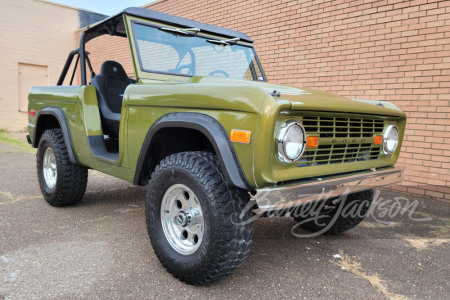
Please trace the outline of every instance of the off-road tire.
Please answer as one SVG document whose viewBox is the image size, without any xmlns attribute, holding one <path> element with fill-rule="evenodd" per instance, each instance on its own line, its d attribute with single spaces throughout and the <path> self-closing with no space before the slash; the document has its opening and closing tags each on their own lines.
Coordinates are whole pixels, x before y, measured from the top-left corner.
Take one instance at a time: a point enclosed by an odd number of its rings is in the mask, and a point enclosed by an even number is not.
<svg viewBox="0 0 450 300">
<path fill-rule="evenodd" d="M 252 214 L 251 209 L 245 209 L 249 199 L 249 195 L 246 191 L 230 186 L 226 183 L 217 159 L 211 152 L 184 152 L 171 155 L 162 160 L 153 173 L 147 189 L 146 198 L 146 217 L 148 233 L 155 253 L 162 264 L 174 277 L 188 284 L 195 285 L 201 285 L 218 279 L 232 272 L 242 264 L 249 253 L 252 242 L 253 228 L 251 220 Z M 162 228 L 161 213 L 161 203 L 166 191 L 172 186 L 180 183 L 189 187 L 196 195 L 201 205 L 205 222 L 205 229 L 202 242 L 197 250 L 189 255 L 184 255 L 177 252 L 169 243 Z"/>
<path fill-rule="evenodd" d="M 62 133 L 60 129 L 51 129 L 44 131 L 39 142 L 37 154 L 37 175 L 41 191 L 46 201 L 51 205 L 56 207 L 72 205 L 81 201 L 84 195 L 87 186 L 88 172 L 87 168 L 71 163 L 69 157 L 67 149 Z M 43 159 L 45 151 L 50 147 L 53 150 L 56 160 L 57 179 L 54 188 L 50 188 L 47 184 L 43 172 Z"/>
<path fill-rule="evenodd" d="M 368 212 L 373 199 L 374 191 L 372 190 L 368 190 L 350 194 L 345 198 L 344 203 L 338 203 L 337 208 L 330 212 L 327 212 L 328 217 L 320 219 L 318 223 L 313 221 L 302 223 L 300 226 L 313 233 L 318 232 L 325 235 L 331 235 L 343 233 L 355 227 L 363 221 Z M 352 207 L 356 206 L 358 207 L 358 214 L 354 215 L 346 213 L 352 211 Z M 337 213 L 339 214 L 332 225 L 325 232 L 320 232 L 332 222 Z M 303 222 L 304 219 L 300 217 L 294 217 L 294 220 L 298 223 Z M 341 215 L 343 211 L 345 216 Z"/>
</svg>

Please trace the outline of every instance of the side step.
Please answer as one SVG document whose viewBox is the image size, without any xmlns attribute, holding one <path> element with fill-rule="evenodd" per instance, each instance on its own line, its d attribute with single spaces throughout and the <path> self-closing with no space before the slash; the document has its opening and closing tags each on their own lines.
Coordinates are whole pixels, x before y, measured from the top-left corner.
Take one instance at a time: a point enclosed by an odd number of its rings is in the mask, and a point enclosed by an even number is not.
<svg viewBox="0 0 450 300">
<path fill-rule="evenodd" d="M 112 162 L 116 162 L 117 161 L 119 156 L 118 149 L 116 150 L 118 151 L 109 152 L 107 149 L 103 135 L 91 135 L 93 136 L 88 136 L 88 140 L 91 152 L 96 156 L 110 161 Z"/>
</svg>

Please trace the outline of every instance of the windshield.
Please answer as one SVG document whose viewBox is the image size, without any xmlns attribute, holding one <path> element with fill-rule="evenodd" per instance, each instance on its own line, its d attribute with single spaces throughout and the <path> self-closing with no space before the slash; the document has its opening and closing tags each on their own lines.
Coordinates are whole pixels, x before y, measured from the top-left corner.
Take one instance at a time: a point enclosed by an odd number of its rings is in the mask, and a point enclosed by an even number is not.
<svg viewBox="0 0 450 300">
<path fill-rule="evenodd" d="M 172 28 L 157 28 L 152 26 L 134 23 L 134 32 L 135 42 L 141 70 L 154 73 L 166 73 L 187 76 L 212 76 L 228 78 L 265 81 L 259 65 L 253 48 L 237 44 L 233 44 L 235 40 L 226 40 L 222 41 L 199 36 L 191 29 L 179 30 L 178 32 Z"/>
</svg>

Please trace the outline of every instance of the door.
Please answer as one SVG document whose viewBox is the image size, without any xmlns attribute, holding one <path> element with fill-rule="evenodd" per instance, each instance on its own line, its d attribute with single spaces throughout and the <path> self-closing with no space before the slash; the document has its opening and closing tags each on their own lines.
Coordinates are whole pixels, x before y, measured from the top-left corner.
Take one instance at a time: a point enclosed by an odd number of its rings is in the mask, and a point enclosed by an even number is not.
<svg viewBox="0 0 450 300">
<path fill-rule="evenodd" d="M 29 64 L 19 63 L 19 111 L 26 112 L 28 108 L 28 95 L 33 85 L 34 86 L 44 86 L 48 85 L 48 67 L 46 66 Z"/>
</svg>

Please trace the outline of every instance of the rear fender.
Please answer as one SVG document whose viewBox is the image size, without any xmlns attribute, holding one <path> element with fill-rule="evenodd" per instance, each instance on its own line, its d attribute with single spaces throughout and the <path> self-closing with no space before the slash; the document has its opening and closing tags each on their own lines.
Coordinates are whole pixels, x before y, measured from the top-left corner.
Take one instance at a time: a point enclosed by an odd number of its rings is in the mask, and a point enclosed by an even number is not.
<svg viewBox="0 0 450 300">
<path fill-rule="evenodd" d="M 37 115 L 36 127 L 34 131 L 33 142 L 33 147 L 37 148 L 39 144 L 40 136 L 36 136 L 41 132 L 45 131 L 45 126 L 46 126 L 43 116 L 50 115 L 56 118 L 60 126 L 68 152 L 69 158 L 71 163 L 76 164 L 78 163 L 74 154 L 74 153 L 67 123 L 66 118 L 63 111 L 58 107 L 51 106 L 47 106 L 42 108 Z"/>
</svg>

